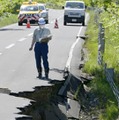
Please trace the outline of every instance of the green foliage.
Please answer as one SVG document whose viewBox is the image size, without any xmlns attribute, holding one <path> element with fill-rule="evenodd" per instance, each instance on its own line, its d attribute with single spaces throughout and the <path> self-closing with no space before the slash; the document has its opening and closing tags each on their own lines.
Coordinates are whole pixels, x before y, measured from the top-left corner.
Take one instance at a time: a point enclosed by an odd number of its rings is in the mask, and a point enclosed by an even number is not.
<svg viewBox="0 0 119 120">
<path fill-rule="evenodd" d="M 22 3 L 23 0 L 3 0 L 5 1 L 0 0 L 0 7 L 1 11 L 0 12 L 0 16 L 1 16 L 5 13 L 11 13 L 15 14 L 17 9 L 19 8 L 21 3 Z"/>
<path fill-rule="evenodd" d="M 30 1 L 28 0 L 3 0 L 5 1 L 1 0 L 0 1 L 0 16 L 1 16 L 6 12 L 15 14 L 16 13 L 17 14 L 16 10 L 20 8 L 20 6 L 22 3 L 23 2 Z M 115 1 L 113 0 L 81 0 L 85 2 L 86 6 L 103 6 L 107 7 L 109 5 L 113 2 Z M 46 3 L 46 6 L 48 4 L 52 5 L 52 7 L 62 8 L 60 7 L 63 6 L 66 0 L 32 0 L 40 3 Z"/>
<path fill-rule="evenodd" d="M 97 37 L 98 32 L 97 27 L 96 25 L 92 25 L 92 21 L 93 23 L 94 21 L 93 17 L 94 19 L 94 14 L 92 11 L 91 15 L 90 20 L 88 24 L 88 27 L 90 27 L 90 29 L 87 29 L 86 34 L 88 34 L 88 40 L 86 41 L 85 48 L 89 51 L 88 56 L 88 58 L 90 58 L 86 63 L 84 69 L 84 71 L 87 71 L 90 75 L 95 74 L 97 68 L 99 67 L 97 63 L 97 58 L 96 60 L 97 56 L 97 50 L 98 46 L 97 43 L 98 35 Z"/>
<path fill-rule="evenodd" d="M 1 16 L 6 12 L 15 14 L 16 12 L 17 14 L 16 10 L 20 8 L 20 4 L 21 6 L 22 2 L 28 1 L 30 0 L 3 0 L 5 1 L 1 0 L 0 1 L 0 16 Z M 106 8 L 113 2 L 117 1 L 115 0 L 81 0 L 85 2 L 86 6 L 104 6 Z M 52 7 L 62 8 L 60 7 L 63 6 L 66 0 L 32 0 L 40 3 L 46 3 L 46 6 L 48 4 L 52 5 Z"/>
<path fill-rule="evenodd" d="M 111 105 L 107 105 L 106 109 L 106 113 L 105 113 L 101 115 L 100 116 L 100 120 L 116 120 L 118 115 L 118 111 L 119 112 L 117 108 L 114 104 L 114 103 L 109 104 Z"/>
<path fill-rule="evenodd" d="M 94 75 L 95 77 L 90 84 L 90 86 L 92 89 L 91 91 L 95 93 L 99 98 L 100 103 L 99 104 L 99 109 L 102 109 L 103 107 L 103 112 L 98 116 L 100 116 L 100 120 L 115 120 L 119 114 L 118 115 L 119 111 L 116 99 L 107 81 L 103 72 L 103 68 L 102 68 L 97 64 L 97 60 L 98 42 L 98 27 L 96 23 L 95 25 L 94 17 L 95 15 L 93 11 L 91 11 L 90 14 L 90 19 L 86 33 L 88 35 L 88 39 L 87 39 L 85 44 L 85 48 L 88 49 L 88 60 L 85 65 L 83 70 L 91 75 Z M 116 15 L 114 15 L 115 17 L 113 18 L 109 17 L 111 16 L 107 10 L 109 10 L 109 8 L 105 11 L 104 9 L 103 13 L 101 13 L 100 21 L 103 22 L 105 29 L 105 42 L 106 47 L 105 48 L 104 59 L 108 65 L 108 67 L 112 67 L 116 70 L 115 74 L 118 74 L 119 74 L 118 65 L 119 56 L 118 54 L 119 44 L 117 38 L 119 37 L 117 29 L 118 24 L 115 22 L 116 23 L 112 22 L 117 20 L 116 19 L 115 20 Z M 119 75 L 117 75 L 118 78 Z"/>
<path fill-rule="evenodd" d="M 116 71 L 118 71 L 119 73 L 119 71 L 117 67 L 119 64 L 119 44 L 118 40 L 119 36 L 119 18 L 118 20 L 119 12 L 119 8 L 118 10 L 119 5 L 115 4 L 116 3 L 111 3 L 111 4 L 107 10 L 102 12 L 100 15 L 100 20 L 103 24 L 105 29 L 105 43 L 106 41 L 105 46 L 106 44 L 104 58 L 107 62 L 109 66 L 110 67 L 114 67 Z"/>
<path fill-rule="evenodd" d="M 0 19 L 0 27 L 1 27 L 11 24 L 16 23 L 17 19 L 17 15 L 11 14 L 9 14 L 9 17 L 7 17 L 5 16 Z"/>
</svg>

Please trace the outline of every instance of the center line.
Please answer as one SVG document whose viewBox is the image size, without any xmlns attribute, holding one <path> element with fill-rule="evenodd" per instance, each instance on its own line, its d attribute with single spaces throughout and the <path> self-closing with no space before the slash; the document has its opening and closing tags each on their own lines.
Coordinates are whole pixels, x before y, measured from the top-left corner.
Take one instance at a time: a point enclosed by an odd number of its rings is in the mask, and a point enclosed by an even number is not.
<svg viewBox="0 0 119 120">
<path fill-rule="evenodd" d="M 20 42 L 25 40 L 27 38 L 22 38 L 17 41 L 21 41 Z"/>
<path fill-rule="evenodd" d="M 30 33 L 29 35 L 28 33 L 28 36 L 32 36 L 33 34 L 34 33 Z"/>
<path fill-rule="evenodd" d="M 14 44 L 11 44 L 5 48 L 8 49 L 16 45 Z"/>
</svg>

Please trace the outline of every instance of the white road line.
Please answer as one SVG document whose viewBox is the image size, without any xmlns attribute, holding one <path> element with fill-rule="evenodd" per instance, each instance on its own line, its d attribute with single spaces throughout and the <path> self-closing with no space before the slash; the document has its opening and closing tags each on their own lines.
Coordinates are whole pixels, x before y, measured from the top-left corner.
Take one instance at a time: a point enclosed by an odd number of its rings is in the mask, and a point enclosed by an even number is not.
<svg viewBox="0 0 119 120">
<path fill-rule="evenodd" d="M 26 40 L 26 38 L 22 38 L 17 41 L 23 42 L 22 41 Z"/>
<path fill-rule="evenodd" d="M 13 44 L 8 45 L 10 46 L 8 46 L 4 48 L 8 49 L 12 47 L 15 46 L 14 42 Z"/>
<path fill-rule="evenodd" d="M 34 34 L 32 33 L 31 33 L 26 36 L 32 36 Z"/>
<path fill-rule="evenodd" d="M 73 53 L 73 51 L 80 38 L 77 38 L 76 40 L 71 47 L 69 54 L 69 55 L 66 65 L 66 69 L 67 67 L 70 72 L 70 64 L 72 59 Z M 82 27 L 81 27 L 78 33 L 79 35 L 82 29 Z"/>
<path fill-rule="evenodd" d="M 79 37 L 81 32 L 82 26 L 77 35 Z"/>
</svg>

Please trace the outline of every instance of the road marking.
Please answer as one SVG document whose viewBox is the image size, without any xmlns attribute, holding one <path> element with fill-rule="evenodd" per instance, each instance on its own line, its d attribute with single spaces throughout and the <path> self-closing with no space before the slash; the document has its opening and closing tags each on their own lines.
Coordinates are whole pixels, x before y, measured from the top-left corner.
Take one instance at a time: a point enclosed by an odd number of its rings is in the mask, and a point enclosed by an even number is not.
<svg viewBox="0 0 119 120">
<path fill-rule="evenodd" d="M 1 53 L 0 53 L 1 56 L 3 54 Z"/>
<path fill-rule="evenodd" d="M 12 47 L 16 45 L 15 44 L 11 44 L 8 46 L 4 48 L 8 49 Z"/>
<path fill-rule="evenodd" d="M 22 38 L 17 41 L 23 42 L 22 41 L 26 40 L 26 38 Z"/>
<path fill-rule="evenodd" d="M 70 65 L 73 55 L 73 51 L 80 38 L 77 38 L 76 40 L 71 47 L 69 54 L 69 55 L 66 65 L 66 69 L 67 67 L 69 72 L 70 70 Z M 80 34 L 83 27 L 81 27 L 78 33 Z"/>
<path fill-rule="evenodd" d="M 32 33 L 31 33 L 26 36 L 32 36 L 34 34 Z"/>
<path fill-rule="evenodd" d="M 77 37 L 79 37 L 81 32 L 81 29 L 80 29 L 77 35 Z M 81 26 L 81 28 L 82 28 L 82 27 Z"/>
</svg>

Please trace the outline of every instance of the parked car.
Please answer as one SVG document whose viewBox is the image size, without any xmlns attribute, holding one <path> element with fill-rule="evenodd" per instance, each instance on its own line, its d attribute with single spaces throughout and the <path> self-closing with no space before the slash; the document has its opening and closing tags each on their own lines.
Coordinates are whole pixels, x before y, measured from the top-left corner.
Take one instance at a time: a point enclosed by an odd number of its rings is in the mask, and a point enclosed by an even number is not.
<svg viewBox="0 0 119 120">
<path fill-rule="evenodd" d="M 45 4 L 41 4 L 36 2 L 23 2 L 23 3 L 20 8 L 18 16 L 18 25 L 20 25 L 20 27 L 23 23 L 27 23 L 28 19 L 30 22 L 31 23 L 37 23 L 39 18 L 42 17 L 45 19 L 47 25 L 48 21 L 49 23 L 48 14 L 48 9 L 46 9 Z"/>
<path fill-rule="evenodd" d="M 67 25 L 67 23 L 82 23 L 83 27 L 85 24 L 85 3 L 82 1 L 66 1 L 64 8 L 63 6 L 64 10 L 64 25 Z"/>
</svg>

